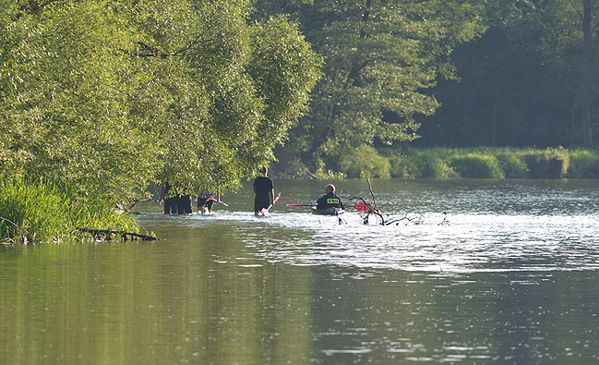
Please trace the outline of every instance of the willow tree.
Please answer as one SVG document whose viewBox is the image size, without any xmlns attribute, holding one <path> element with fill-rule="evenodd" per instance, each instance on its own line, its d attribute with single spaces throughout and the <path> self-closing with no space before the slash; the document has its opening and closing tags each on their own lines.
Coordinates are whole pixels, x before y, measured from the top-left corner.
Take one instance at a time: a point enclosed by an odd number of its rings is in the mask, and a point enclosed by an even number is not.
<svg viewBox="0 0 599 365">
<path fill-rule="evenodd" d="M 295 25 L 280 17 L 252 24 L 248 21 L 252 8 L 250 0 L 212 1 L 59 0 L 55 1 L 30 0 L 13 2 L 2 0 L 7 4 L 0 11 L 0 122 L 5 135 L 0 142 L 0 171 L 5 174 L 44 178 L 74 185 L 83 193 L 98 194 L 120 200 L 129 199 L 140 194 L 149 182 L 169 179 L 190 189 L 235 186 L 240 178 L 253 174 L 257 166 L 273 160 L 272 148 L 283 140 L 288 129 L 305 110 L 308 95 L 318 76 L 319 60 Z"/>
<path fill-rule="evenodd" d="M 135 194 L 158 172 L 152 158 L 161 149 L 145 132 L 141 123 L 129 117 L 129 98 L 132 82 L 139 73 L 121 50 L 134 47 L 137 37 L 123 26 L 124 21 L 116 3 L 109 1 L 32 1 L 12 1 L 1 8 L 0 39 L 0 123 L 3 133 L 0 144 L 0 169 L 4 174 L 37 177 L 74 185 L 81 193 L 98 194 L 119 198 Z"/>
</svg>

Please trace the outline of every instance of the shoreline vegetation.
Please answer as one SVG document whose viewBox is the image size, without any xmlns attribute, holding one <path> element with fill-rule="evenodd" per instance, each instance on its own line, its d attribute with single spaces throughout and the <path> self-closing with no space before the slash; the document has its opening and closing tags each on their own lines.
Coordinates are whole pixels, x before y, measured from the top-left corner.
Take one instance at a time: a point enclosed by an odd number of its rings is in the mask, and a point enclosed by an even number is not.
<svg viewBox="0 0 599 365">
<path fill-rule="evenodd" d="M 386 179 L 390 178 L 411 179 L 448 179 L 471 178 L 496 179 L 525 178 L 540 179 L 583 178 L 599 178 L 599 151 L 590 149 L 566 149 L 561 147 L 541 149 L 534 148 L 486 147 L 460 148 L 411 148 L 402 150 L 390 148 L 376 149 L 370 146 L 364 145 L 346 153 L 340 160 L 338 169 L 320 168 L 312 171 L 300 161 L 286 161 L 277 165 L 275 171 L 279 177 L 294 178 L 329 179 L 360 178 L 366 177 Z"/>
<path fill-rule="evenodd" d="M 349 178 L 359 178 L 440 179 L 480 178 L 485 179 L 537 178 L 542 179 L 577 178 L 599 178 L 599 151 L 587 149 L 548 148 L 544 149 L 526 148 L 413 148 L 401 150 L 390 148 L 377 149 L 365 145 L 345 154 L 340 163 L 338 172 L 322 168 L 312 173 L 306 165 L 298 161 L 277 164 L 274 170 L 279 178 L 335 180 Z M 18 178 L 0 177 L 0 240 L 1 244 L 52 242 L 57 243 L 69 240 L 93 240 L 132 239 L 139 237 L 156 238 L 153 234 L 147 235 L 139 234 L 143 230 L 134 216 L 117 211 L 113 203 L 106 199 L 78 193 L 74 188 L 47 181 L 30 182 Z"/>
<path fill-rule="evenodd" d="M 135 217 L 117 212 L 113 204 L 106 200 L 91 196 L 79 194 L 74 189 L 46 181 L 32 182 L 26 182 L 21 179 L 11 178 L 0 178 L 0 240 L 2 244 L 51 242 L 58 243 L 68 240 L 109 240 L 110 236 L 100 238 L 92 232 L 83 232 L 82 228 L 92 228 L 101 227 L 105 230 L 138 234 L 142 230 Z"/>
</svg>

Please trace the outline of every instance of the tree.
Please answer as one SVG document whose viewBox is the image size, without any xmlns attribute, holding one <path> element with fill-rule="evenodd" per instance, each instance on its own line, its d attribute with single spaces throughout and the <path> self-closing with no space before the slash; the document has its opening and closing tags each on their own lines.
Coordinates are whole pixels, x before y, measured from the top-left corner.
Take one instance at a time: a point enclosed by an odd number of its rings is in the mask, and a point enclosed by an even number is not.
<svg viewBox="0 0 599 365">
<path fill-rule="evenodd" d="M 422 144 L 460 146 L 484 145 L 539 146 L 576 146 L 589 145 L 589 140 L 592 135 L 592 111 L 597 107 L 597 74 L 592 71 L 596 66 L 597 49 L 592 44 L 597 27 L 591 26 L 583 27 L 584 13 L 583 1 L 561 0 L 512 1 L 486 0 L 485 22 L 490 28 L 480 39 L 457 47 L 454 57 L 460 76 L 460 82 L 441 82 L 434 91 L 443 105 L 435 116 L 428 119 L 422 130 L 423 136 Z M 590 116 L 588 110 L 586 94 L 590 103 Z M 584 78 L 582 71 L 588 68 Z"/>
<path fill-rule="evenodd" d="M 583 135 L 582 146 L 589 148 L 593 146 L 593 133 L 591 119 L 591 111 L 592 99 L 590 83 L 591 85 L 591 63 L 592 41 L 592 31 L 591 27 L 592 21 L 592 9 L 590 0 L 583 0 L 583 13 L 582 20 L 583 42 L 582 78 L 582 133 Z"/>
<path fill-rule="evenodd" d="M 272 149 L 284 141 L 288 129 L 305 112 L 308 95 L 318 76 L 319 60 L 294 24 L 283 18 L 275 18 L 251 25 L 248 20 L 253 9 L 250 0 L 206 1 L 62 0 L 55 1 L 25 0 L 8 4 L 0 10 L 0 32 L 5 35 L 0 41 L 0 124 L 7 134 L 0 142 L 0 171 L 5 174 L 48 179 L 74 185 L 83 193 L 105 196 L 115 200 L 128 200 L 140 195 L 151 181 L 175 181 L 190 191 L 237 186 L 240 178 L 252 176 L 257 167 L 273 160 Z"/>
<path fill-rule="evenodd" d="M 126 197 L 139 193 L 156 171 L 151 157 L 158 152 L 159 147 L 145 136 L 142 125 L 128 117 L 127 95 L 131 92 L 130 85 L 135 74 L 128 62 L 127 55 L 117 50 L 132 48 L 136 37 L 120 26 L 122 20 L 117 13 L 117 7 L 111 1 L 66 1 L 60 2 L 22 1 L 2 9 L 2 53 L 0 60 L 1 78 L 0 117 L 3 133 L 0 149 L 1 169 L 4 174 L 41 177 L 74 185 L 83 193 L 117 197 Z"/>
<path fill-rule="evenodd" d="M 430 0 L 417 2 L 372 0 L 344 2 L 330 0 L 295 6 L 299 9 L 294 15 L 301 20 L 308 39 L 314 43 L 315 49 L 325 57 L 324 75 L 314 92 L 311 112 L 292 133 L 290 151 L 303 150 L 305 160 L 310 160 L 317 166 L 322 159 L 334 168 L 346 149 L 377 142 L 388 144 L 398 141 L 411 141 L 418 137 L 418 117 L 430 115 L 440 106 L 434 97 L 424 91 L 436 85 L 437 76 L 454 77 L 454 70 L 449 59 L 456 44 L 474 39 L 482 30 L 477 6 L 465 1 L 444 1 Z M 306 136 L 311 136 L 311 141 L 306 141 Z"/>
</svg>

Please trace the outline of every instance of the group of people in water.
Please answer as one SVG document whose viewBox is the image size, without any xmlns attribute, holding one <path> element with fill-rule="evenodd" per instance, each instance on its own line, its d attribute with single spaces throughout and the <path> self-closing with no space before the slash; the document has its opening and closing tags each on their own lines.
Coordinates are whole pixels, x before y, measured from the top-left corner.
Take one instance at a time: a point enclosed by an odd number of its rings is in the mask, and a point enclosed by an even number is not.
<svg viewBox="0 0 599 365">
<path fill-rule="evenodd" d="M 274 185 L 272 180 L 268 175 L 268 171 L 267 167 L 263 167 L 259 170 L 260 174 L 253 182 L 253 187 L 255 195 L 254 204 L 254 212 L 256 216 L 267 216 L 270 209 L 278 200 L 274 193 Z M 171 186 L 168 182 L 164 182 L 161 189 L 159 201 L 163 203 L 163 214 L 172 215 L 188 214 L 192 213 L 191 201 L 191 197 L 183 192 L 177 183 Z M 335 186 L 329 183 L 325 188 L 325 195 L 318 199 L 315 208 L 316 210 L 325 212 L 332 209 L 335 210 L 345 208 L 341 200 L 335 193 Z M 213 192 L 202 192 L 196 195 L 196 205 L 198 213 L 207 214 L 212 213 L 213 204 L 220 201 Z"/>
<path fill-rule="evenodd" d="M 166 181 L 165 181 L 161 188 L 159 200 L 163 205 L 163 213 L 167 215 L 175 215 L 190 214 L 193 212 L 192 207 L 192 197 L 184 192 L 176 182 L 173 186 Z M 214 202 L 217 201 L 216 194 L 209 192 L 200 192 L 196 197 L 196 202 L 197 212 L 205 214 L 211 213 Z"/>
</svg>

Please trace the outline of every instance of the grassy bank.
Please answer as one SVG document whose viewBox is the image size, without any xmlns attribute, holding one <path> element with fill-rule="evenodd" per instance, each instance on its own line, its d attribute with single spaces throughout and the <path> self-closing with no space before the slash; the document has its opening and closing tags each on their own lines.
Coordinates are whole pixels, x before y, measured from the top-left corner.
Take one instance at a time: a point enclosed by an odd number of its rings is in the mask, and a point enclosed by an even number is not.
<svg viewBox="0 0 599 365">
<path fill-rule="evenodd" d="M 338 172 L 347 177 L 365 177 L 415 179 L 420 178 L 445 179 L 464 178 L 545 178 L 549 179 L 568 178 L 599 178 L 599 152 L 595 150 L 552 148 L 545 149 L 523 148 L 438 148 L 398 150 L 389 148 L 380 150 L 367 146 L 362 146 L 344 155 Z"/>
<path fill-rule="evenodd" d="M 96 228 L 137 232 L 140 228 L 135 219 L 129 215 L 116 213 L 113 205 L 106 201 L 91 197 L 80 197 L 75 191 L 49 183 L 26 183 L 18 179 L 2 178 L 0 182 L 0 240 L 7 242 L 20 242 L 24 236 L 31 242 L 56 242 L 77 237 L 76 229 L 81 227 Z"/>
</svg>

